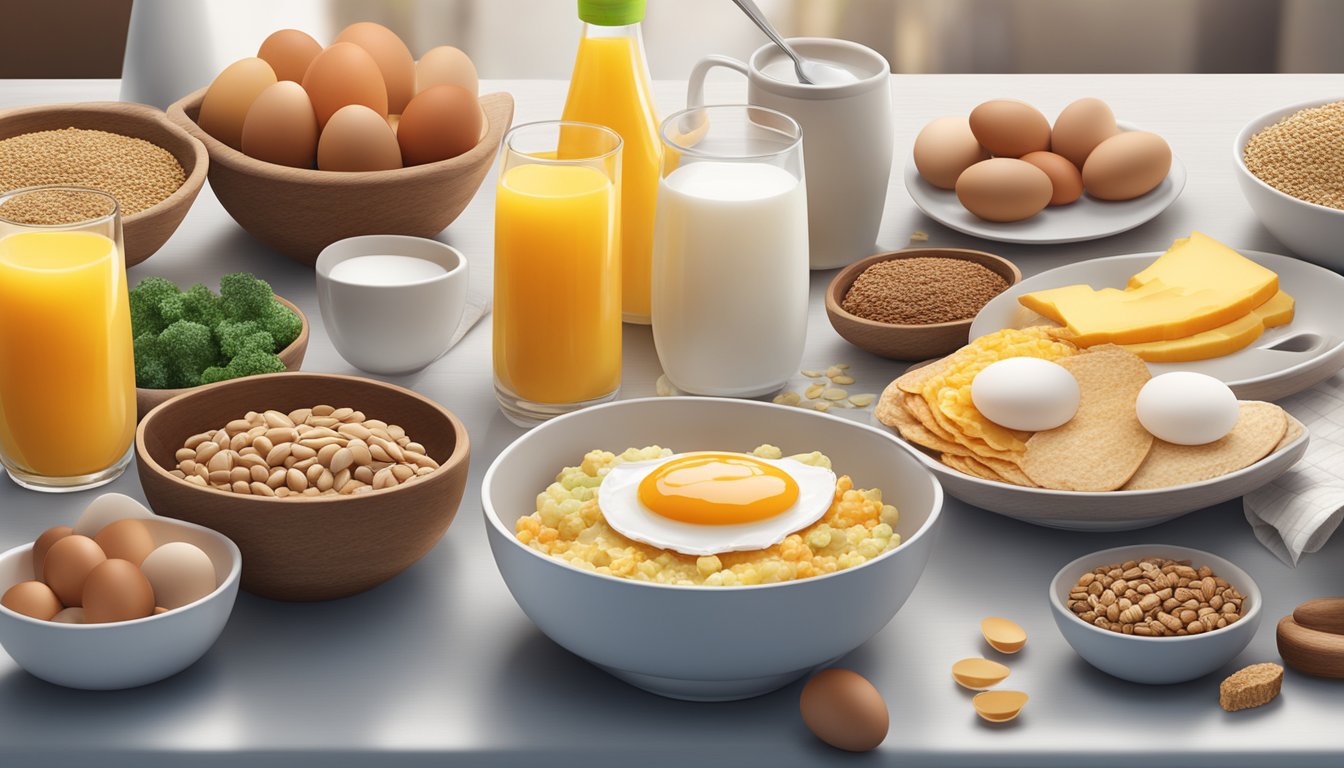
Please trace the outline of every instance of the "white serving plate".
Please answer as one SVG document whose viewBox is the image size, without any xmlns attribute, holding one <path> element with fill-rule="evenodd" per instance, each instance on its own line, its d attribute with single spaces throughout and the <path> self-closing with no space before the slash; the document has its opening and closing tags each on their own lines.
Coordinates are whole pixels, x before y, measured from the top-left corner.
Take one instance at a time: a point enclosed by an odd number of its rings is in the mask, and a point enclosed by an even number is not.
<svg viewBox="0 0 1344 768">
<path fill-rule="evenodd" d="M 1178 198 L 1186 182 L 1186 170 L 1175 154 L 1168 175 L 1154 190 L 1138 198 L 1127 201 L 1102 201 L 1086 195 L 1068 206 L 1049 207 L 1037 215 L 1023 221 L 1003 223 L 986 221 L 974 215 L 961 204 L 954 191 L 937 188 L 919 176 L 912 155 L 907 161 L 904 172 L 905 185 L 913 201 L 929 217 L 955 231 L 998 242 L 1032 244 L 1057 244 L 1101 239 L 1138 227 L 1159 215 Z M 1124 130 L 1137 130 L 1132 124 L 1119 123 Z"/>
<path fill-rule="evenodd" d="M 1287 397 L 1309 388 L 1344 368 L 1344 322 L 1340 321 L 1344 300 L 1344 276 L 1294 257 L 1243 249 L 1240 254 L 1278 273 L 1281 288 L 1296 299 L 1295 319 L 1289 324 L 1268 330 L 1247 348 L 1219 358 L 1181 363 L 1148 363 L 1153 375 L 1178 370 L 1194 371 L 1216 377 L 1229 385 L 1240 399 L 1273 401 Z M 1043 321 L 1018 303 L 1018 297 L 1026 293 L 1073 284 L 1123 288 L 1129 278 L 1163 254 L 1154 252 L 1094 259 L 1062 266 L 1021 281 L 990 301 L 974 319 L 969 333 L 972 339 L 1008 327 L 1021 327 Z"/>
</svg>

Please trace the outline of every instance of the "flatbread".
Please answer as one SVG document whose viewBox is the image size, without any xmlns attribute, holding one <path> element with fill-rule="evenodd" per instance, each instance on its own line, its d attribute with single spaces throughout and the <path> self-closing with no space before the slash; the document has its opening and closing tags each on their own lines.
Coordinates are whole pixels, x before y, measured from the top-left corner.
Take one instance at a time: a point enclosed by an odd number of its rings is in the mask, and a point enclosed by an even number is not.
<svg viewBox="0 0 1344 768">
<path fill-rule="evenodd" d="M 1155 439 L 1147 457 L 1122 489 L 1127 490 L 1144 490 L 1179 486 L 1223 476 L 1252 465 L 1272 453 L 1288 431 L 1288 416 L 1278 405 L 1258 401 L 1244 401 L 1239 404 L 1239 417 L 1231 432 L 1214 442 L 1195 446 L 1179 445 Z"/>
</svg>

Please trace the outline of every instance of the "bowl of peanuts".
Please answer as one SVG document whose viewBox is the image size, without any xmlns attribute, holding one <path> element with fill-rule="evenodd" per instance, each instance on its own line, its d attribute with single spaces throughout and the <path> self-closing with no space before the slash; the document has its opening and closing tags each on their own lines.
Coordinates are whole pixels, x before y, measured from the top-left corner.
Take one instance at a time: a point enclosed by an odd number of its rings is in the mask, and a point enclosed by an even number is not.
<svg viewBox="0 0 1344 768">
<path fill-rule="evenodd" d="M 1262 616 L 1260 589 L 1248 574 L 1228 560 L 1200 550 L 1160 544 L 1142 544 L 1099 551 L 1074 560 L 1060 570 L 1051 582 L 1049 594 L 1053 617 L 1065 639 L 1083 659 L 1096 668 L 1118 678 L 1142 684 L 1173 684 L 1194 680 L 1228 665 L 1245 649 L 1255 635 Z"/>
<path fill-rule="evenodd" d="M 117 102 L 90 102 L 22 107 L 0 111 L 0 191 L 49 184 L 77 185 L 102 190 L 117 199 L 122 217 L 126 266 L 137 265 L 156 252 L 177 229 L 205 183 L 210 162 L 205 145 L 173 122 L 161 111 L 147 105 Z M 4 211 L 5 217 L 37 224 L 66 218 L 60 211 Z"/>
<path fill-rule="evenodd" d="M 159 514 L 209 527 L 233 539 L 243 554 L 242 588 L 260 596 L 291 601 L 325 600 L 352 595 L 383 583 L 413 564 L 438 542 L 454 517 L 461 500 L 469 466 L 469 439 L 461 420 L 440 405 L 410 390 L 370 379 L 339 375 L 291 372 L 231 380 L 195 388 L 152 409 L 138 425 L 135 442 L 139 476 L 149 505 Z"/>
</svg>

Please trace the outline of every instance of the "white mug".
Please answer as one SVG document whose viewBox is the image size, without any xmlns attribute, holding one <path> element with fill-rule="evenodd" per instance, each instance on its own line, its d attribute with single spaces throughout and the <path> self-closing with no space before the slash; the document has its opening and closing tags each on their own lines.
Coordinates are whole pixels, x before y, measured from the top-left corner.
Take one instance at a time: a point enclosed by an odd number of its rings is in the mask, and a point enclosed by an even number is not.
<svg viewBox="0 0 1344 768">
<path fill-rule="evenodd" d="M 787 41 L 803 56 L 843 67 L 858 80 L 833 86 L 798 84 L 791 59 L 771 42 L 756 50 L 745 63 L 723 56 L 708 56 L 696 64 L 689 77 L 687 107 L 704 105 L 704 80 L 710 69 L 720 65 L 747 76 L 749 104 L 780 111 L 794 118 L 802 127 L 805 158 L 811 269 L 829 269 L 844 266 L 877 251 L 876 240 L 885 203 L 893 151 L 893 131 L 888 62 L 877 52 L 854 42 L 828 38 L 792 38 Z"/>
</svg>

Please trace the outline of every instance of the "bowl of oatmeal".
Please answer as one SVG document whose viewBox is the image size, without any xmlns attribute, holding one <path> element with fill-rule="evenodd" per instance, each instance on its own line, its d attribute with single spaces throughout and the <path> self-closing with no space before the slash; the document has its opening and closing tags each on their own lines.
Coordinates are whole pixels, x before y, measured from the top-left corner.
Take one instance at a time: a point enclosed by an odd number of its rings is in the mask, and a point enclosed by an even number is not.
<svg viewBox="0 0 1344 768">
<path fill-rule="evenodd" d="M 614 402 L 560 417 L 532 430 L 500 453 L 485 475 L 481 496 L 491 549 L 506 584 L 524 612 L 556 643 L 626 682 L 660 695 L 691 700 L 733 700 L 764 694 L 831 663 L 868 641 L 893 618 L 914 588 L 928 560 L 944 497 L 937 481 L 906 445 L 871 427 L 824 414 L 760 402 L 710 398 L 672 397 Z M 772 482 L 797 493 L 780 501 L 778 514 L 756 503 L 714 507 L 718 500 L 705 496 L 682 511 L 729 510 L 714 520 L 669 519 L 652 492 L 658 480 L 678 489 L 677 461 L 718 460 L 721 454 Z M 707 474 L 721 480 L 731 472 L 721 467 Z"/>
</svg>

